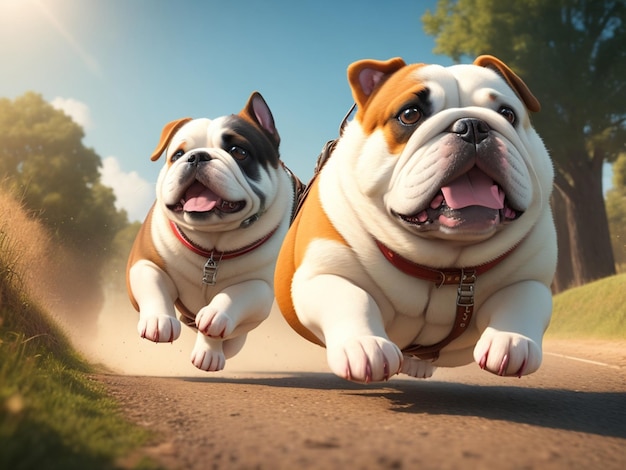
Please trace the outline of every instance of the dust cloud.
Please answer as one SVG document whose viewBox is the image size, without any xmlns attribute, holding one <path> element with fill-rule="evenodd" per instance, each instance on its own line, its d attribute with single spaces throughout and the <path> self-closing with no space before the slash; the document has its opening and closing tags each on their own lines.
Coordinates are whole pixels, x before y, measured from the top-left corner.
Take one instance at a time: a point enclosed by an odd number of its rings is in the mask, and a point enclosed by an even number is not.
<svg viewBox="0 0 626 470">
<path fill-rule="evenodd" d="M 110 292 L 105 295 L 104 304 L 97 318 L 96 329 L 75 327 L 63 320 L 63 315 L 57 315 L 75 346 L 90 362 L 101 365 L 115 373 L 130 375 L 175 376 L 213 376 L 223 374 L 246 372 L 328 372 L 324 349 L 305 340 L 292 330 L 275 306 L 267 320 L 249 334 L 243 349 L 235 356 L 227 360 L 225 370 L 217 373 L 201 371 L 191 364 L 190 357 L 197 332 L 183 325 L 181 336 L 172 343 L 156 343 L 140 338 L 136 328 L 138 315 L 123 292 Z"/>
<path fill-rule="evenodd" d="M 216 375 L 195 369 L 190 360 L 196 332 L 183 325 L 181 337 L 172 343 L 153 343 L 138 336 L 136 325 L 139 316 L 128 300 L 124 284 L 124 269 L 113 270 L 107 287 L 101 287 L 102 280 L 93 266 L 92 254 L 61 247 L 55 243 L 37 219 L 31 216 L 21 203 L 7 192 L 0 189 L 0 231 L 4 238 L 3 253 L 20 280 L 25 295 L 48 311 L 66 333 L 72 343 L 90 362 L 103 365 L 110 371 L 121 374 L 173 376 Z M 328 371 L 324 349 L 310 343 L 302 338 L 289 327 L 275 307 L 266 321 L 248 334 L 248 339 L 241 352 L 227 360 L 225 371 L 218 373 L 245 372 L 287 372 Z"/>
</svg>

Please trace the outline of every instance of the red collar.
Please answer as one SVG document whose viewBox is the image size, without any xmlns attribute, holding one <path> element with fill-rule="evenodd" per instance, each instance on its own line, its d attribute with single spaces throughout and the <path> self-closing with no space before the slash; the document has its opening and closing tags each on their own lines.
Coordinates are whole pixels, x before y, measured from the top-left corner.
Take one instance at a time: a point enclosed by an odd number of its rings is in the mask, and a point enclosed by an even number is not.
<svg viewBox="0 0 626 470">
<path fill-rule="evenodd" d="M 494 267 L 506 258 L 515 249 L 517 245 L 511 249 L 488 263 L 476 266 L 463 268 L 451 268 L 437 269 L 421 265 L 413 262 L 403 257 L 386 246 L 382 242 L 375 240 L 378 247 L 381 252 L 392 265 L 404 273 L 417 278 L 430 281 L 434 283 L 439 287 L 443 285 L 456 284 L 460 283 L 461 279 L 462 273 L 472 271 L 477 275 L 483 274 Z"/>
<path fill-rule="evenodd" d="M 278 226 L 273 230 L 263 237 L 249 245 L 237 250 L 227 251 L 222 252 L 214 249 L 210 250 L 207 250 L 191 241 L 173 221 L 170 221 L 170 226 L 174 234 L 183 245 L 195 253 L 206 258 L 215 258 L 222 260 L 234 258 L 250 252 L 264 244 L 277 230 Z"/>
</svg>

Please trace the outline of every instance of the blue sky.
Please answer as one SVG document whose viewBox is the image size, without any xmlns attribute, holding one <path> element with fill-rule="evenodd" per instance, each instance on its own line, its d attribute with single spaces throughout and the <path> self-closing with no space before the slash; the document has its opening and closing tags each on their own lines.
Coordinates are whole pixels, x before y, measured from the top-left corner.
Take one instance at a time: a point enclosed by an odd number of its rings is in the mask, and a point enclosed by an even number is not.
<svg viewBox="0 0 626 470">
<path fill-rule="evenodd" d="M 325 142 L 336 136 L 339 122 L 353 101 L 346 79 L 346 66 L 362 58 L 386 59 L 399 56 L 410 62 L 434 62 L 449 66 L 451 59 L 433 54 L 434 40 L 423 32 L 421 18 L 427 9 L 434 9 L 437 0 L 344 1 L 340 0 L 221 0 L 0 0 L 0 97 L 15 98 L 30 90 L 40 93 L 46 100 L 63 109 L 85 128 L 85 143 L 103 158 L 102 180 L 115 189 L 119 205 L 128 211 L 131 220 L 142 220 L 154 197 L 154 184 L 162 163 L 148 160 L 165 123 L 179 117 L 215 117 L 240 111 L 253 90 L 260 90 L 271 108 L 282 140 L 281 155 L 286 164 L 304 181 L 310 179 L 317 155 Z"/>
</svg>

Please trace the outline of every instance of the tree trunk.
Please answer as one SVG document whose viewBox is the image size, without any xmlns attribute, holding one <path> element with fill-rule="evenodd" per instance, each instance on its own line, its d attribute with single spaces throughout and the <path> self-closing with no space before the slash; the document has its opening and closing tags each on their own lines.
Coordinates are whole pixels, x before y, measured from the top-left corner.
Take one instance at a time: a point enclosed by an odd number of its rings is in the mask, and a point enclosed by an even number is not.
<svg viewBox="0 0 626 470">
<path fill-rule="evenodd" d="M 555 294 L 565 290 L 574 285 L 574 278 L 569 237 L 569 233 L 567 215 L 567 201 L 565 197 L 559 189 L 555 188 L 552 197 L 552 208 L 556 228 L 558 243 L 558 260 L 557 269 L 552 286 L 552 292 Z"/>
<path fill-rule="evenodd" d="M 566 288 L 582 285 L 594 280 L 615 274 L 615 264 L 611 244 L 608 223 L 602 190 L 602 158 L 597 158 L 589 165 L 578 165 L 569 168 L 569 183 L 565 183 L 563 178 L 557 181 L 558 187 L 554 196 L 557 227 L 563 248 L 559 250 L 559 261 L 555 283 L 553 287 L 557 292 Z M 586 161 L 581 157 L 572 157 L 577 161 Z M 566 218 L 567 224 L 562 223 L 563 214 Z"/>
</svg>

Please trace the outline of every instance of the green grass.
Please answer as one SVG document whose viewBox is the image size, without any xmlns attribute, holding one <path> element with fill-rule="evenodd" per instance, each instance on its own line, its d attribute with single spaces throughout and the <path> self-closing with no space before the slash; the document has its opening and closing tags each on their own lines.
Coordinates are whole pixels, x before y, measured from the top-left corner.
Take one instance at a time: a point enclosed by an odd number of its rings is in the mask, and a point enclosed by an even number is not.
<svg viewBox="0 0 626 470">
<path fill-rule="evenodd" d="M 575 288 L 563 292 L 555 296 L 552 320 L 547 332 L 547 338 L 556 338 L 620 340 L 626 340 L 626 273 L 609 277 Z"/>
<path fill-rule="evenodd" d="M 146 441 L 148 437 L 146 432 L 124 420 L 115 402 L 107 396 L 101 384 L 90 379 L 84 368 L 73 367 L 35 344 L 37 338 L 28 339 L 18 334 L 8 334 L 4 331 L 0 352 L 0 402 L 4 406 L 0 413 L 0 468 L 13 469 L 79 469 L 116 468 L 115 462 Z"/>
<path fill-rule="evenodd" d="M 68 469 L 157 468 L 151 461 L 142 458 L 140 452 L 132 453 L 150 440 L 150 435 L 146 430 L 126 420 L 116 402 L 108 396 L 103 385 L 91 378 L 92 368 L 73 349 L 67 338 L 43 310 L 32 302 L 25 291 L 18 267 L 21 247 L 13 242 L 0 221 L 0 469 Z M 136 464 L 121 463 L 136 460 Z"/>
</svg>

